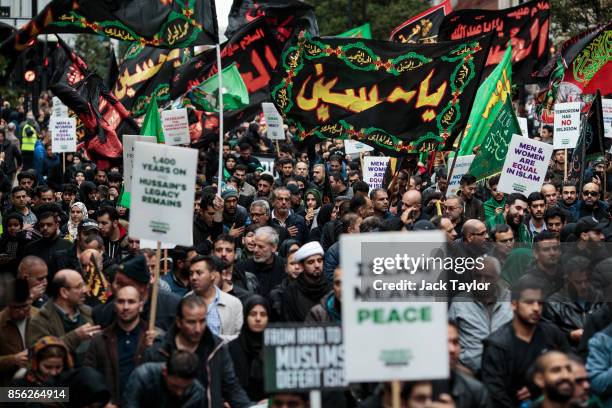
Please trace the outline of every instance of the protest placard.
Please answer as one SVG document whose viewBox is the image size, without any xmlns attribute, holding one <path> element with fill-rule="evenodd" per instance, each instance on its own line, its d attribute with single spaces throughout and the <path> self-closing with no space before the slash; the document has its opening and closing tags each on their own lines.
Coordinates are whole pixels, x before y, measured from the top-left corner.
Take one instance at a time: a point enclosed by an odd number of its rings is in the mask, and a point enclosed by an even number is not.
<svg viewBox="0 0 612 408">
<path fill-rule="evenodd" d="M 460 181 L 463 176 L 468 172 L 473 161 L 476 155 L 466 155 L 464 156 L 459 156 L 455 162 L 452 175 L 452 179 L 448 181 L 448 185 L 446 195 L 448 197 L 457 194 L 457 192 L 460 187 Z M 452 165 L 453 157 L 448 157 L 448 164 L 447 168 L 450 174 L 450 172 Z"/>
<path fill-rule="evenodd" d="M 423 260 L 425 255 L 442 246 L 446 239 L 441 231 L 420 231 L 418 232 L 354 234 L 343 234 L 340 238 L 340 255 L 342 272 L 342 321 L 345 356 L 346 382 L 373 382 L 398 380 L 437 379 L 447 378 L 449 374 L 447 335 L 447 302 L 437 301 L 422 290 L 423 282 L 438 281 L 439 273 L 415 273 L 416 270 L 401 275 L 395 260 L 399 259 L 409 265 Z M 397 286 L 411 276 L 415 278 L 404 289 Z M 376 269 L 384 264 L 383 271 Z M 383 286 L 392 282 L 394 286 Z"/>
<path fill-rule="evenodd" d="M 264 335 L 264 379 L 266 392 L 272 393 L 296 391 L 341 389 L 348 385 L 345 379 L 344 365 L 345 361 L 342 337 L 342 330 L 340 325 L 295 324 L 273 324 L 265 328 Z"/>
<path fill-rule="evenodd" d="M 52 116 L 54 117 L 58 117 L 62 118 L 67 117 L 69 116 L 68 111 L 68 107 L 64 104 L 63 104 L 59 98 L 54 96 L 52 99 Z"/>
<path fill-rule="evenodd" d="M 281 116 L 276 109 L 273 103 L 265 102 L 261 104 L 267 127 L 267 135 L 268 139 L 273 140 L 285 140 L 285 135 L 283 125 L 283 121 Z"/>
<path fill-rule="evenodd" d="M 133 168 L 134 148 L 134 143 L 137 141 L 152 143 L 156 143 L 157 140 L 155 136 L 127 135 L 123 135 L 123 162 L 124 164 L 123 169 L 124 191 L 130 193 L 131 193 L 131 185 Z"/>
<path fill-rule="evenodd" d="M 76 152 L 76 141 L 77 137 L 76 132 L 76 118 L 60 117 L 51 117 L 49 127 L 51 131 L 52 140 L 52 153 L 59 153 Z"/>
<path fill-rule="evenodd" d="M 161 112 L 162 125 L 165 139 L 165 144 L 170 145 L 190 144 L 189 126 L 187 114 L 187 110 L 183 108 L 182 109 L 166 110 Z"/>
<path fill-rule="evenodd" d="M 133 171 L 131 201 L 131 206 L 138 209 L 130 212 L 130 235 L 138 238 L 164 242 L 171 242 L 180 245 L 192 245 L 193 210 L 195 191 L 194 181 L 196 177 L 196 172 L 198 151 L 196 149 L 177 147 L 138 141 L 134 143 Z"/>
<path fill-rule="evenodd" d="M 275 161 L 274 157 L 259 156 L 255 156 L 253 157 L 257 158 L 260 162 L 264 171 L 269 173 L 276 177 L 275 166 Z"/>
<path fill-rule="evenodd" d="M 553 146 L 547 143 L 525 138 L 517 134 L 513 135 L 508 148 L 508 153 L 502 171 L 498 187 L 498 191 L 509 194 L 514 193 L 520 193 L 527 195 L 535 191 L 539 192 L 544 182 L 549 163 L 553 150 Z"/>
<path fill-rule="evenodd" d="M 604 136 L 608 138 L 612 138 L 612 99 L 602 99 L 602 106 L 604 126 Z"/>
<path fill-rule="evenodd" d="M 517 117 L 517 120 L 519 124 L 519 126 L 521 130 L 522 136 L 527 137 L 529 137 L 528 124 L 527 118 L 521 117 Z"/>
<path fill-rule="evenodd" d="M 373 151 L 375 149 L 374 148 L 368 145 L 358 141 L 350 139 L 345 139 L 344 141 L 345 153 L 350 155 L 351 154 Z"/>
<path fill-rule="evenodd" d="M 385 172 L 389 162 L 390 157 L 381 157 L 365 156 L 363 162 L 363 179 L 369 186 L 371 191 L 376 188 L 382 187 Z"/>
<path fill-rule="evenodd" d="M 554 105 L 554 125 L 553 144 L 555 149 L 570 149 L 576 147 L 580 132 L 580 118 L 581 102 L 567 102 L 565 103 L 559 103 Z"/>
</svg>

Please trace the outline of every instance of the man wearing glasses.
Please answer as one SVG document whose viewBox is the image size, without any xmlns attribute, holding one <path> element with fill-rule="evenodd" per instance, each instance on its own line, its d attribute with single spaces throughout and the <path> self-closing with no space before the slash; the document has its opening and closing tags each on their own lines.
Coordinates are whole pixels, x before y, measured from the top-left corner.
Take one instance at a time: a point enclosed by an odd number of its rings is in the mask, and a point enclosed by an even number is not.
<svg viewBox="0 0 612 408">
<path fill-rule="evenodd" d="M 83 304 L 88 290 L 80 273 L 74 270 L 64 269 L 57 272 L 53 279 L 50 292 L 52 299 L 41 308 L 39 314 L 34 317 L 31 322 L 31 336 L 29 345 L 33 345 L 36 341 L 45 336 L 55 336 L 61 338 L 66 345 L 76 357 L 82 361 L 85 352 L 92 337 L 101 331 L 100 326 L 92 324 L 91 308 Z"/>
<path fill-rule="evenodd" d="M 583 186 L 582 193 L 582 197 L 578 202 L 574 212 L 574 218 L 577 219 L 588 216 L 600 222 L 609 218 L 607 211 L 607 204 L 600 199 L 600 185 L 595 183 L 588 183 Z"/>
</svg>

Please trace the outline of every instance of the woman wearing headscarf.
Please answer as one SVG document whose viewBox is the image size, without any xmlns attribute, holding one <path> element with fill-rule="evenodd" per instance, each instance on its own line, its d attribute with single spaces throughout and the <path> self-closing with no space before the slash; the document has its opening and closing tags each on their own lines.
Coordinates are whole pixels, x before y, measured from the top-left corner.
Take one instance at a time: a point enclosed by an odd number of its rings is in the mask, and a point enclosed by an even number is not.
<svg viewBox="0 0 612 408">
<path fill-rule="evenodd" d="M 19 245 L 22 241 L 19 233 L 23 228 L 23 219 L 20 213 L 11 213 L 6 215 L 2 221 L 3 231 L 0 241 L 0 270 L 8 272 L 16 272 L 18 264 L 17 256 L 19 252 Z"/>
<path fill-rule="evenodd" d="M 308 227 L 312 229 L 318 225 L 317 220 L 317 216 L 321 207 L 322 201 L 321 193 L 317 189 L 311 188 L 306 191 L 304 195 L 305 208 L 303 214 L 299 214 L 304 217 Z"/>
<path fill-rule="evenodd" d="M 70 217 L 68 222 L 66 225 L 67 232 L 66 230 L 65 238 L 71 241 L 71 242 L 75 242 L 78 236 L 78 227 L 79 223 L 83 220 L 88 219 L 88 211 L 86 206 L 81 202 L 76 202 L 71 205 L 70 210 Z"/>
<path fill-rule="evenodd" d="M 79 197 L 81 202 L 85 205 L 88 210 L 89 215 L 93 214 L 98 210 L 99 206 L 99 195 L 97 187 L 92 181 L 84 181 L 79 187 Z"/>
<path fill-rule="evenodd" d="M 43 385 L 53 384 L 59 375 L 73 367 L 73 362 L 68 348 L 60 338 L 53 336 L 45 336 L 37 341 L 31 348 L 31 365 L 24 378 L 15 381 L 13 385 L 23 387 L 35 387 Z"/>
<path fill-rule="evenodd" d="M 244 323 L 239 336 L 229 343 L 229 349 L 233 362 L 235 373 L 241 385 L 245 390 L 251 400 L 259 401 L 265 398 L 264 385 L 263 379 L 264 375 L 263 358 L 263 333 L 268 324 L 269 318 L 269 307 L 265 298 L 259 295 L 253 295 L 244 302 Z"/>
<path fill-rule="evenodd" d="M 323 226 L 331 220 L 332 213 L 334 208 L 334 204 L 329 203 L 321 206 L 318 213 L 316 217 L 316 226 L 311 229 L 309 237 L 309 241 L 315 241 L 320 242 L 322 234 Z"/>
</svg>

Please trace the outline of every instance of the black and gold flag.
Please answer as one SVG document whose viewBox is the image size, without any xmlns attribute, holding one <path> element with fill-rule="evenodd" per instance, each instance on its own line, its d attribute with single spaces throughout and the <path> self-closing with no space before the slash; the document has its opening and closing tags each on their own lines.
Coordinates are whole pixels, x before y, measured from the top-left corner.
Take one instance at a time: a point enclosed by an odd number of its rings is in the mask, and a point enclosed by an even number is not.
<svg viewBox="0 0 612 408">
<path fill-rule="evenodd" d="M 471 39 L 486 33 L 494 33 L 490 51 L 485 68 L 485 76 L 502 60 L 509 43 L 512 47 L 513 78 L 515 83 L 520 84 L 538 82 L 532 75 L 547 64 L 549 47 L 548 36 L 550 20 L 550 5 L 548 0 L 533 0 L 515 7 L 499 10 L 462 9 L 454 11 L 445 17 L 440 28 L 438 40 L 450 40 Z"/>
<path fill-rule="evenodd" d="M 433 43 L 437 42 L 438 33 L 445 16 L 451 12 L 452 6 L 449 0 L 445 1 L 409 19 L 393 30 L 390 36 L 390 41 L 405 43 Z"/>
<path fill-rule="evenodd" d="M 300 143 L 314 142 L 323 138 L 350 138 L 369 144 L 387 154 L 397 156 L 407 153 L 434 149 L 445 145 L 449 146 L 465 125 L 489 50 L 491 36 L 484 36 L 467 41 L 459 41 L 422 45 L 403 44 L 370 40 L 331 37 L 319 38 L 303 33 L 284 50 L 278 70 L 271 83 L 272 98 L 287 122 L 296 126 L 298 130 L 296 141 Z"/>
</svg>

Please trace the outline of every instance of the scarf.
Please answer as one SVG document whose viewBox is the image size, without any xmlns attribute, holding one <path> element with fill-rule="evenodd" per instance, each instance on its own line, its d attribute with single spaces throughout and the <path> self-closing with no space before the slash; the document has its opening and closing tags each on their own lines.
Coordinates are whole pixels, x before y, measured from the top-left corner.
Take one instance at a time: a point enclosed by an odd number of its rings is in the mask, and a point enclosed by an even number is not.
<svg viewBox="0 0 612 408">
<path fill-rule="evenodd" d="M 67 225 L 67 227 L 70 239 L 70 241 L 75 242 L 78 237 L 78 227 L 79 223 L 73 223 L 71 216 Z M 88 211 L 84 203 L 80 202 L 75 202 L 70 206 L 70 210 L 76 206 L 83 215 L 82 221 L 88 219 Z"/>
</svg>

